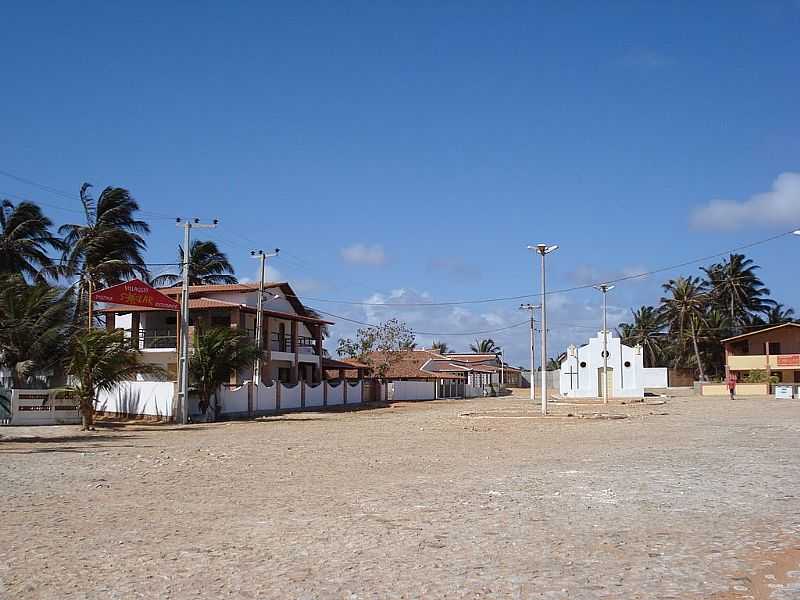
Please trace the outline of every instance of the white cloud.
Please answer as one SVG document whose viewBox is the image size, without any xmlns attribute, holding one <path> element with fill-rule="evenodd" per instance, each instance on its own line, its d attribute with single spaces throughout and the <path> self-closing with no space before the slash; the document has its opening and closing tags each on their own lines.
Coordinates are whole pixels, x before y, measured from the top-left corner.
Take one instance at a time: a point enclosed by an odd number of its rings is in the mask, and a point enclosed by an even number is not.
<svg viewBox="0 0 800 600">
<path fill-rule="evenodd" d="M 361 243 L 357 243 L 341 249 L 341 256 L 347 263 L 377 266 L 384 264 L 386 259 L 383 247 L 380 244 L 368 245 Z"/>
<path fill-rule="evenodd" d="M 782 226 L 787 229 L 800 225 L 800 173 L 784 172 L 775 179 L 770 191 L 756 194 L 745 200 L 741 201 L 718 199 L 711 200 L 708 204 L 694 210 L 690 219 L 691 226 L 697 229 L 730 230 L 740 229 L 746 226 Z"/>
</svg>

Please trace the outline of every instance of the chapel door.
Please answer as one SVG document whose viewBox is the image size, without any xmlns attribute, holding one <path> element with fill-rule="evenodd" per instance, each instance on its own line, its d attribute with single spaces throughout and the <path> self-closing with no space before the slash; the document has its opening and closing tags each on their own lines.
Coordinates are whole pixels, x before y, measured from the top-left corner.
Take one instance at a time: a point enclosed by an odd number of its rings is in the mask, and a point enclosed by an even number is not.
<svg viewBox="0 0 800 600">
<path fill-rule="evenodd" d="M 604 391 L 603 372 L 603 367 L 599 367 L 597 371 L 598 379 L 597 397 L 602 399 Z M 608 383 L 608 396 L 609 398 L 613 397 L 613 374 L 614 368 L 609 367 L 606 374 L 606 378 Z"/>
</svg>

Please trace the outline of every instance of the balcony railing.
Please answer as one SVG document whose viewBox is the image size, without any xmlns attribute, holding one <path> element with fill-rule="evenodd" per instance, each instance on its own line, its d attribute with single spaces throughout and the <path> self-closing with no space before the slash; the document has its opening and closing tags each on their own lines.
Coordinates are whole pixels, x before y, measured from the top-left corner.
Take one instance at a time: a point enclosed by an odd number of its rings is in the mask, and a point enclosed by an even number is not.
<svg viewBox="0 0 800 600">
<path fill-rule="evenodd" d="M 282 334 L 278 332 L 273 332 L 270 342 L 270 350 L 280 352 L 292 352 L 292 336 L 289 334 Z M 297 336 L 298 353 L 307 354 L 317 354 L 316 347 L 316 339 L 304 336 Z"/>
<path fill-rule="evenodd" d="M 138 333 L 138 349 L 142 350 L 151 349 L 173 349 L 177 348 L 177 337 L 175 329 L 165 329 L 161 330 L 155 329 L 140 329 Z M 130 330 L 126 330 L 126 334 L 130 337 Z"/>
</svg>

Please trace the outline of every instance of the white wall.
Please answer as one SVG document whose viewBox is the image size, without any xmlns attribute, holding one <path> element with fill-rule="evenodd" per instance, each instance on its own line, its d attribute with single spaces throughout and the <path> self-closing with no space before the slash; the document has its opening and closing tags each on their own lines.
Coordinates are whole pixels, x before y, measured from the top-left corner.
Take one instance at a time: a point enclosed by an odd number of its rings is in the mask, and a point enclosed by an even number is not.
<svg viewBox="0 0 800 600">
<path fill-rule="evenodd" d="M 668 387 L 668 368 L 642 368 L 643 378 L 643 388 L 664 388 Z"/>
<path fill-rule="evenodd" d="M 398 381 L 388 383 L 388 390 L 389 401 L 431 400 L 435 398 L 435 382 L 419 381 Z"/>
<path fill-rule="evenodd" d="M 81 422 L 80 414 L 77 408 L 78 404 L 76 399 L 64 399 L 64 394 L 56 390 L 11 390 L 11 425 L 42 425 L 65 424 L 76 424 Z"/>
<path fill-rule="evenodd" d="M 343 392 L 345 383 L 341 382 L 337 385 L 332 385 L 327 382 L 324 384 L 328 386 L 327 393 L 327 405 L 330 406 L 339 405 L 343 404 Z"/>
<path fill-rule="evenodd" d="M 222 385 L 218 393 L 218 401 L 220 408 L 220 412 L 229 414 L 238 413 L 249 413 L 248 391 L 249 385 L 245 384 L 240 386 L 230 386 Z"/>
<path fill-rule="evenodd" d="M 305 407 L 322 407 L 324 403 L 324 384 L 319 384 L 315 386 L 307 385 L 305 387 Z"/>
<path fill-rule="evenodd" d="M 353 404 L 358 404 L 362 403 L 362 386 L 361 381 L 355 384 L 345 383 L 348 387 L 347 388 L 347 396 L 346 400 L 348 405 Z"/>
<path fill-rule="evenodd" d="M 465 395 L 467 398 L 482 397 L 484 392 L 483 388 L 475 386 L 469 385 L 465 385 Z"/>
<path fill-rule="evenodd" d="M 273 381 L 272 385 L 266 386 L 268 385 L 263 384 L 253 387 L 254 409 L 256 412 L 263 411 L 274 411 L 276 408 L 276 394 L 277 384 Z"/>
<path fill-rule="evenodd" d="M 95 405 L 96 410 L 105 411 L 129 415 L 143 415 L 170 418 L 172 414 L 173 400 L 175 393 L 175 382 L 155 382 L 131 381 L 124 382 L 107 392 L 99 393 Z"/>
<path fill-rule="evenodd" d="M 279 382 L 276 384 L 281 386 L 280 395 L 280 409 L 283 410 L 301 408 L 301 383 L 290 387 Z"/>
</svg>

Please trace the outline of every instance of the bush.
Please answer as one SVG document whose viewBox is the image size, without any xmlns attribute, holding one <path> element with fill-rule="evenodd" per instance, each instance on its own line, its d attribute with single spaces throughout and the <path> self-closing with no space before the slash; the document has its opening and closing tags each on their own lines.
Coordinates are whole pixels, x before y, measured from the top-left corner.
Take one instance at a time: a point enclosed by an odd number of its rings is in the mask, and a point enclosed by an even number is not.
<svg viewBox="0 0 800 600">
<path fill-rule="evenodd" d="M 766 370 L 753 370 L 748 373 L 748 375 L 744 378 L 743 383 L 767 383 L 768 381 L 772 384 L 779 382 L 779 378 L 775 375 L 771 375 L 768 379 Z"/>
</svg>

